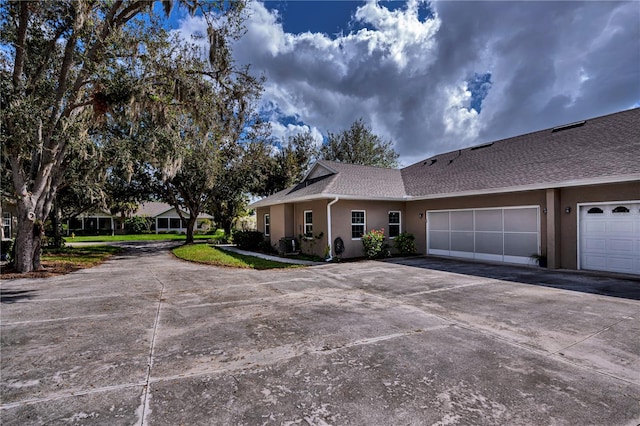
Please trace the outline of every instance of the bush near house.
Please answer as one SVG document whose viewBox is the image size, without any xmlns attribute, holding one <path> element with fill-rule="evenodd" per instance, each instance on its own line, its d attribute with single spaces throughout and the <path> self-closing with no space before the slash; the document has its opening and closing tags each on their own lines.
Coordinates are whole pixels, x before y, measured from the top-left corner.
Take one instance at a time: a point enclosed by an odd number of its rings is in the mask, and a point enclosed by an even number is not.
<svg viewBox="0 0 640 426">
<path fill-rule="evenodd" d="M 383 257 L 387 257 L 390 255 L 387 244 L 385 244 L 385 240 L 384 229 L 377 230 L 373 229 L 361 236 L 361 240 L 363 245 L 365 256 L 370 259 L 380 258 Z"/>
<path fill-rule="evenodd" d="M 128 218 L 124 222 L 127 233 L 132 234 L 141 234 L 146 232 L 150 232 L 151 223 L 151 219 L 147 217 L 137 216 L 132 217 Z"/>
<path fill-rule="evenodd" d="M 415 238 L 413 234 L 409 233 L 400 233 L 394 240 L 394 245 L 395 249 L 400 253 L 398 254 L 404 255 L 415 254 L 416 252 Z"/>
<path fill-rule="evenodd" d="M 239 230 L 235 230 L 232 234 L 233 241 L 239 248 L 247 250 L 258 250 L 264 247 L 264 234 L 258 231 Z"/>
<path fill-rule="evenodd" d="M 13 245 L 14 240 L 10 239 L 6 240 L 2 240 L 0 244 L 0 259 L 3 261 L 12 261 L 12 257 Z"/>
</svg>

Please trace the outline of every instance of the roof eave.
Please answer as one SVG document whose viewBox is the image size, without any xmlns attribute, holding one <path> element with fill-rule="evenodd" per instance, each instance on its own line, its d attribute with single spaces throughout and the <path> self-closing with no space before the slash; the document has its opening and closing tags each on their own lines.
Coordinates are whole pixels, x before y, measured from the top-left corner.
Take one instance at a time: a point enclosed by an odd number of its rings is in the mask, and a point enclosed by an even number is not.
<svg viewBox="0 0 640 426">
<path fill-rule="evenodd" d="M 447 193 L 432 194 L 420 196 L 409 196 L 407 201 L 414 201 L 436 199 L 444 198 L 461 197 L 480 195 L 488 195 L 501 193 L 520 192 L 558 188 L 563 188 L 603 184 L 631 182 L 636 181 L 640 181 L 640 174 L 631 174 L 627 175 L 623 175 L 600 178 L 581 179 L 559 182 L 551 182 L 536 184 L 497 188 L 492 188 L 480 190 L 461 191 L 457 192 Z"/>
<path fill-rule="evenodd" d="M 328 200 L 338 198 L 341 200 L 353 200 L 376 201 L 407 201 L 410 197 L 403 195 L 396 197 L 366 196 L 335 194 L 324 193 L 322 194 L 316 194 L 284 200 L 275 200 L 264 203 L 258 201 L 249 205 L 248 208 L 253 208 L 268 207 L 273 205 L 293 203 L 312 201 L 327 199 Z"/>
</svg>

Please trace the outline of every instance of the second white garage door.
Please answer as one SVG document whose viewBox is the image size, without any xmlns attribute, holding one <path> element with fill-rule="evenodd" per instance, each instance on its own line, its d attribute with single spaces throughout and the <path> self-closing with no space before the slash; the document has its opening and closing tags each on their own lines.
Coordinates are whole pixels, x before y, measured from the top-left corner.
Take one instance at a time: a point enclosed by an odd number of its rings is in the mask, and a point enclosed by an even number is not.
<svg viewBox="0 0 640 426">
<path fill-rule="evenodd" d="M 538 206 L 520 206 L 516 207 L 431 211 L 427 212 L 427 254 L 525 264 L 531 263 L 530 256 L 540 251 L 540 230 L 539 210 Z"/>
<path fill-rule="evenodd" d="M 618 203 L 584 205 L 580 206 L 579 246 L 580 250 L 580 268 L 585 269 L 640 274 L 640 202 L 620 202 Z"/>
</svg>

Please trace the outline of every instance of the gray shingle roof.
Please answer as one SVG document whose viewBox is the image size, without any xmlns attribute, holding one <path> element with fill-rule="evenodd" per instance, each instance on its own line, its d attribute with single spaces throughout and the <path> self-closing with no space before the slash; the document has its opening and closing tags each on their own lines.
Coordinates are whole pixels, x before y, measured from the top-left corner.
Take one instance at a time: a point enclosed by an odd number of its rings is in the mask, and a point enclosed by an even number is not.
<svg viewBox="0 0 640 426">
<path fill-rule="evenodd" d="M 324 161 L 319 161 L 315 167 L 325 166 L 336 172 L 323 178 L 309 179 L 296 187 L 292 187 L 252 204 L 252 207 L 338 196 L 357 199 L 405 199 L 485 192 L 527 189 L 562 186 L 600 180 L 640 180 L 640 107 L 605 116 L 595 118 L 567 126 L 544 130 L 438 155 L 399 170 Z"/>
<path fill-rule="evenodd" d="M 535 186 L 553 187 L 575 181 L 619 177 L 636 174 L 640 178 L 640 109 L 634 109 L 588 120 L 564 128 L 549 129 L 439 155 L 412 165 L 402 170 L 403 179 L 407 193 L 411 196 L 416 197 L 505 188 Z"/>
<path fill-rule="evenodd" d="M 134 215 L 139 216 L 146 216 L 154 218 L 155 217 L 172 209 L 173 209 L 173 206 L 167 203 L 161 202 L 157 202 L 147 201 L 140 204 Z M 214 217 L 206 213 L 200 213 L 197 217 L 202 219 L 206 218 L 211 219 Z M 183 210 L 187 217 L 189 216 L 188 210 Z"/>
<path fill-rule="evenodd" d="M 336 196 L 358 199 L 402 199 L 405 194 L 404 186 L 400 170 L 334 162 L 320 159 L 313 167 L 326 167 L 336 172 L 325 176 L 317 178 L 307 179 L 307 185 L 301 184 L 291 187 L 251 204 L 252 208 L 289 202 L 326 198 L 332 198 Z"/>
</svg>

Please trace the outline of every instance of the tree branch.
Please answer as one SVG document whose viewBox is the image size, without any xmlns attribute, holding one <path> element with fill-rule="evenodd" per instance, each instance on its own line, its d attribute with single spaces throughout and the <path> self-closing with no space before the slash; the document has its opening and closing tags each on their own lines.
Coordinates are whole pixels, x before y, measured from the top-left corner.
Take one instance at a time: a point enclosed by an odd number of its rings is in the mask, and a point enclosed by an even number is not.
<svg viewBox="0 0 640 426">
<path fill-rule="evenodd" d="M 15 91 L 19 86 L 21 77 L 24 67 L 26 49 L 25 48 L 29 13 L 28 12 L 29 2 L 24 1 L 19 3 L 20 10 L 19 11 L 19 21 L 17 39 L 15 44 L 16 52 L 15 62 L 13 76 L 13 85 Z"/>
</svg>

